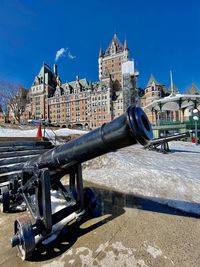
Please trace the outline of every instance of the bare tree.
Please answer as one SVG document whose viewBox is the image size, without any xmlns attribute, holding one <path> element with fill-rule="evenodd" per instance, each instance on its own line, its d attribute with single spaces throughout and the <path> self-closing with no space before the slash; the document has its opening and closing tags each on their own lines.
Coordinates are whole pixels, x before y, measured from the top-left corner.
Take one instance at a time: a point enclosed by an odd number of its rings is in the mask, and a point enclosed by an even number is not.
<svg viewBox="0 0 200 267">
<path fill-rule="evenodd" d="M 20 121 L 21 116 L 23 113 L 25 109 L 26 104 L 27 90 L 26 91 L 23 87 L 16 84 L 3 81 L 0 81 L 0 104 L 2 108 L 3 112 L 12 114 L 15 120 L 19 123 Z"/>
</svg>

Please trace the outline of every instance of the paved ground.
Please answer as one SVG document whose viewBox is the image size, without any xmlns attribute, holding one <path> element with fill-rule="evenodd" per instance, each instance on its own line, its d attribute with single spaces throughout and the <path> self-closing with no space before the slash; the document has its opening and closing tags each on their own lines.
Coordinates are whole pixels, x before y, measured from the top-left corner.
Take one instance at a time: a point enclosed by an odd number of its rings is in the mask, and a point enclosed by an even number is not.
<svg viewBox="0 0 200 267">
<path fill-rule="evenodd" d="M 195 216 L 182 213 L 145 199 L 140 199 L 132 195 L 126 195 L 116 192 L 111 191 L 106 188 L 99 188 L 95 185 L 92 185 L 98 196 L 99 207 L 95 218 L 86 221 L 78 225 L 72 225 L 55 241 L 47 247 L 41 246 L 36 250 L 34 255 L 29 261 L 23 262 L 17 255 L 17 249 L 11 249 L 9 241 L 13 231 L 13 221 L 20 214 L 0 214 L 0 243 L 1 247 L 0 252 L 0 265 L 5 267 L 8 266 L 44 266 L 48 267 L 57 266 L 97 266 L 116 267 L 121 266 L 140 267 L 152 266 L 167 267 L 171 266 L 190 267 L 196 267 L 200 266 L 200 218 L 196 218 Z"/>
</svg>

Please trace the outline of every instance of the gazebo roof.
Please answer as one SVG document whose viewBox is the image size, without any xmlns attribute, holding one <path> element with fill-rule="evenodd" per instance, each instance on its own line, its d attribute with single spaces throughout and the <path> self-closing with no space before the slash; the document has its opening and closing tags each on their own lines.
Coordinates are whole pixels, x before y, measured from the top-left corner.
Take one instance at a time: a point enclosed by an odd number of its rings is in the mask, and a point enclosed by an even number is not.
<svg viewBox="0 0 200 267">
<path fill-rule="evenodd" d="M 145 108 L 151 111 L 153 110 L 160 111 L 175 111 L 180 110 L 184 108 L 192 107 L 192 106 L 196 107 L 200 106 L 200 95 L 190 95 L 182 94 L 178 94 L 174 96 L 173 97 L 172 95 L 156 100 L 144 107 Z"/>
</svg>

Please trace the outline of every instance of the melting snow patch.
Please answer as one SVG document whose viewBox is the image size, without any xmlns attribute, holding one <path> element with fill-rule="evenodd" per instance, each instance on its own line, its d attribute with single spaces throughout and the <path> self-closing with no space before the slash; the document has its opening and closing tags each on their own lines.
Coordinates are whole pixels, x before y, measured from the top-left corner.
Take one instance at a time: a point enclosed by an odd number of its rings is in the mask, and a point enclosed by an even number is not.
<svg viewBox="0 0 200 267">
<path fill-rule="evenodd" d="M 73 253 L 71 248 L 70 250 L 67 251 L 66 255 L 72 256 Z"/>
<path fill-rule="evenodd" d="M 42 266 L 44 267 L 64 267 L 65 266 L 65 262 L 60 260 L 56 261 L 58 260 L 51 262 L 52 263 L 48 263 L 44 265 Z"/>
<path fill-rule="evenodd" d="M 134 249 L 125 247 L 121 242 L 117 242 L 110 244 L 109 245 L 109 242 L 101 243 L 98 248 L 94 251 L 93 251 L 87 247 L 80 247 L 75 249 L 70 249 L 70 253 L 65 253 L 62 257 L 62 262 L 65 256 L 65 262 L 69 262 L 67 263 L 74 266 L 85 266 L 89 267 L 104 266 L 114 267 L 118 266 L 137 267 L 149 267 L 145 263 L 143 259 L 136 259 L 136 258 L 134 254 L 136 250 Z M 57 264 L 59 261 L 58 259 Z"/>
<path fill-rule="evenodd" d="M 107 242 L 103 244 L 99 244 L 101 245 L 97 248 L 96 252 L 99 253 L 102 251 L 103 251 L 109 246 L 109 242 L 107 240 Z"/>
<path fill-rule="evenodd" d="M 152 246 L 148 245 L 147 250 L 147 252 L 153 256 L 155 258 L 156 258 L 162 255 L 162 251 L 159 249 Z"/>
<path fill-rule="evenodd" d="M 123 252 L 121 251 L 125 251 L 129 254 L 132 254 L 133 251 L 137 251 L 135 249 L 127 248 L 120 242 L 115 242 L 117 243 L 113 243 L 112 246 L 113 248 L 117 250 Z"/>
<path fill-rule="evenodd" d="M 75 260 L 69 260 L 68 263 L 72 265 L 73 265 Z"/>
</svg>

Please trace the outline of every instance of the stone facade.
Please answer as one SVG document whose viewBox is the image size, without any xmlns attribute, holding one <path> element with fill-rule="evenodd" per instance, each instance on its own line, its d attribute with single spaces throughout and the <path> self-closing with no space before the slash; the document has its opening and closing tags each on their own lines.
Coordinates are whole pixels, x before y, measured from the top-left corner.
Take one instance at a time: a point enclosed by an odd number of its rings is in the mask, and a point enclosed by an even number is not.
<svg viewBox="0 0 200 267">
<path fill-rule="evenodd" d="M 140 99 L 140 105 L 144 110 L 148 117 L 151 123 L 153 123 L 157 120 L 156 115 L 145 108 L 145 106 L 146 106 L 152 102 L 161 98 L 167 95 L 168 93 L 168 89 L 167 91 L 166 86 L 158 83 L 153 75 L 151 73 L 151 75 L 148 82 L 144 92 L 144 96 Z M 163 116 L 163 114 L 160 114 L 160 116 Z"/>
<path fill-rule="evenodd" d="M 85 79 L 81 79 L 77 76 L 75 81 L 62 84 L 56 75 L 52 73 L 51 76 L 55 75 L 54 79 L 56 83 L 54 90 L 49 91 L 49 85 L 45 83 L 41 84 L 33 85 L 30 90 L 32 110 L 33 117 L 36 119 L 40 119 L 44 118 L 52 124 L 54 125 L 65 126 L 70 128 L 77 127 L 88 129 L 94 129 L 111 120 L 111 91 L 107 84 L 100 82 L 90 83 Z"/>
<path fill-rule="evenodd" d="M 129 49 L 126 41 L 125 39 L 124 45 L 122 45 L 118 38 L 116 33 L 115 33 L 109 45 L 105 51 L 105 52 L 101 49 L 100 49 L 98 62 L 99 64 L 99 80 L 105 82 L 106 82 L 108 77 L 110 77 L 112 81 L 112 86 L 115 91 L 121 90 L 122 88 L 122 64 L 127 61 L 128 61 L 129 57 Z"/>
<path fill-rule="evenodd" d="M 105 51 L 105 52 L 101 49 L 100 49 L 98 62 L 99 64 L 99 80 L 105 82 L 107 82 L 109 77 L 111 81 L 112 99 L 112 118 L 115 118 L 123 113 L 124 108 L 123 107 L 122 81 L 122 64 L 127 61 L 128 61 L 129 55 L 129 50 L 126 41 L 124 43 L 124 47 L 121 43 L 118 38 L 116 33 L 115 33 L 109 45 Z"/>
<path fill-rule="evenodd" d="M 111 120 L 110 101 L 111 97 L 110 92 L 110 88 L 102 82 L 88 83 L 86 79 L 80 79 L 77 77 L 75 81 L 68 83 L 62 85 L 62 87 L 57 87 L 54 96 L 49 98 L 48 101 L 50 114 L 49 118 L 51 123 L 59 125 L 65 125 L 70 128 L 73 128 L 74 126 L 87 129 L 94 129 Z"/>
</svg>

